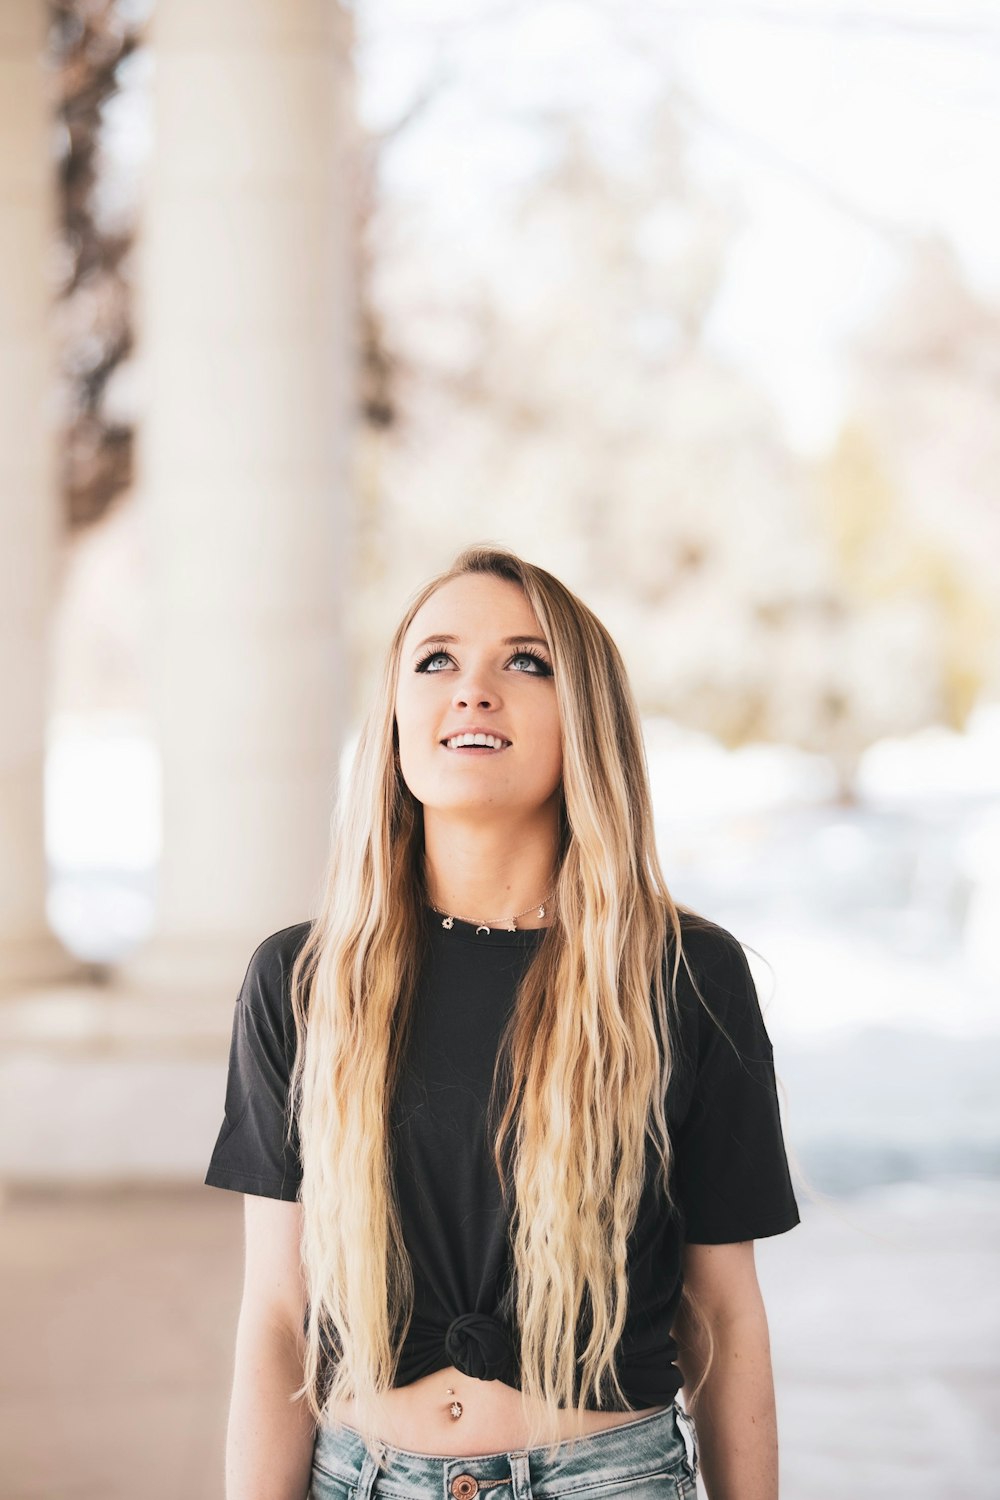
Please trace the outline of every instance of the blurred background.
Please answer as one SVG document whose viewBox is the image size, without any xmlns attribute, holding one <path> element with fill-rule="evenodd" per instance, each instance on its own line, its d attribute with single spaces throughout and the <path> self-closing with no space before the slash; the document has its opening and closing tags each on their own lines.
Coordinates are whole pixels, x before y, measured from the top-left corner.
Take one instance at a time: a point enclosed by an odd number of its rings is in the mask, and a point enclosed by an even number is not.
<svg viewBox="0 0 1000 1500">
<path fill-rule="evenodd" d="M 224 1434 L 242 1270 L 242 1198 L 202 1186 L 222 1114 L 231 1010 L 251 952 L 265 935 L 314 913 L 333 802 L 389 635 L 411 592 L 469 541 L 496 540 L 557 573 L 596 610 L 624 650 L 644 714 L 662 861 L 674 896 L 727 926 L 746 944 L 773 1044 L 802 1225 L 756 1247 L 772 1332 L 784 1500 L 982 1500 L 997 1493 L 1000 1401 L 1000 225 L 996 213 L 1000 17 L 990 0 L 640 2 L 636 0 L 0 0 L 0 689 L 0 1306 L 0 1495 L 6 1500 L 222 1499 Z"/>
</svg>

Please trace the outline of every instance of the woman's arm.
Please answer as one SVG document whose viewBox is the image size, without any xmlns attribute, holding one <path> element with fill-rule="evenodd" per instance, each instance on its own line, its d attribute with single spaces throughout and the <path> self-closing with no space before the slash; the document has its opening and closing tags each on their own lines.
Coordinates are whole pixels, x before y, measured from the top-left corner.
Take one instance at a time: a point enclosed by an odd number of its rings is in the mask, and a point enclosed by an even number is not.
<svg viewBox="0 0 1000 1500">
<path fill-rule="evenodd" d="M 309 1491 L 316 1431 L 306 1408 L 289 1400 L 289 1395 L 302 1381 L 301 1345 L 289 1329 L 268 1323 L 245 1310 L 240 1317 L 236 1341 L 235 1370 L 228 1424 L 226 1450 L 226 1500 L 306 1500 Z"/>
<path fill-rule="evenodd" d="M 305 1500 L 310 1488 L 315 1427 L 305 1403 L 290 1401 L 290 1394 L 303 1382 L 303 1365 L 305 1292 L 299 1260 L 301 1205 L 245 1194 L 246 1265 L 244 1287 L 236 1340 L 235 1369 L 226 1442 L 226 1500 Z"/>
<path fill-rule="evenodd" d="M 684 1248 L 684 1279 L 710 1323 L 714 1340 L 714 1357 L 706 1383 L 689 1409 L 698 1430 L 700 1469 L 709 1500 L 778 1500 L 778 1450 L 776 1413 L 768 1326 L 754 1261 L 754 1241 L 729 1244 L 687 1244 Z M 692 1389 L 704 1371 L 707 1343 L 704 1333 L 682 1314 L 672 1330 L 679 1347 L 677 1363 L 683 1374 L 686 1389 Z"/>
</svg>

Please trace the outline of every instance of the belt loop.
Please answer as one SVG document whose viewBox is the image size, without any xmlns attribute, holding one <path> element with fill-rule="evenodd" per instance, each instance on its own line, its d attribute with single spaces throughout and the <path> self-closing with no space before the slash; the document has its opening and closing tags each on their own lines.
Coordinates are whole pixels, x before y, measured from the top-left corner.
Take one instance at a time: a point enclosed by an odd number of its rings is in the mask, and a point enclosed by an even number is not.
<svg viewBox="0 0 1000 1500">
<path fill-rule="evenodd" d="M 373 1456 L 366 1446 L 355 1494 L 355 1500 L 371 1500 L 372 1491 L 376 1480 L 379 1474 L 379 1459 Z M 384 1453 L 384 1446 L 379 1446 L 379 1457 Z"/>
<path fill-rule="evenodd" d="M 513 1500 L 533 1500 L 530 1480 L 528 1455 L 526 1451 L 515 1451 L 508 1455 L 511 1464 Z"/>
<path fill-rule="evenodd" d="M 675 1411 L 680 1420 L 680 1426 L 690 1466 L 696 1477 L 699 1472 L 699 1449 L 696 1425 L 694 1419 L 681 1404 L 675 1401 Z"/>
</svg>

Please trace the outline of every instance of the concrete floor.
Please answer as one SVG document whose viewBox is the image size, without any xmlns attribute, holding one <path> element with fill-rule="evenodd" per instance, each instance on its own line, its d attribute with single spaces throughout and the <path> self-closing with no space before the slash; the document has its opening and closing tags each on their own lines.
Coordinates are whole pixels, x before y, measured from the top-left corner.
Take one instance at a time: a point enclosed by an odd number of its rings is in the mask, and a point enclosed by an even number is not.
<svg viewBox="0 0 1000 1500">
<path fill-rule="evenodd" d="M 0 1215 L 0 1297 L 5 1353 L 0 1388 L 1 1495 L 7 1500 L 221 1500 L 224 1490 L 224 1439 L 242 1272 L 242 1196 L 197 1187 L 180 1189 L 18 1192 L 7 1194 Z"/>
<path fill-rule="evenodd" d="M 0 1500 L 223 1500 L 225 1430 L 242 1271 L 242 1195 L 196 1186 L 174 1189 L 9 1189 L 0 1199 L 0 1323 L 4 1356 L 0 1373 Z M 784 1500 L 993 1500 L 1000 1468 L 1000 1185 L 962 1183 L 940 1187 L 912 1185 L 829 1204 L 800 1201 L 804 1222 L 791 1233 L 756 1243 L 758 1273 L 769 1315 L 779 1414 Z"/>
</svg>

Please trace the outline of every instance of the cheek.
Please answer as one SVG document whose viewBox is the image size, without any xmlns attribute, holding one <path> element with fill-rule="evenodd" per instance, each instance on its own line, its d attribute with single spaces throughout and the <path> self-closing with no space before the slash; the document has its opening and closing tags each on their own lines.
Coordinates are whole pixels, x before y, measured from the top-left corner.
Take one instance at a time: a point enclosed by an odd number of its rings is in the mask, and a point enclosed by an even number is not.
<svg viewBox="0 0 1000 1500">
<path fill-rule="evenodd" d="M 427 716 L 426 709 L 420 695 L 413 692 L 408 685 L 401 685 L 397 692 L 395 708 L 397 727 L 401 734 L 413 734 L 419 731 L 422 722 Z"/>
<path fill-rule="evenodd" d="M 544 743 L 545 747 L 543 759 L 549 775 L 560 775 L 562 768 L 562 749 L 561 730 L 558 720 L 554 720 L 549 727 Z"/>
<path fill-rule="evenodd" d="M 404 691 L 397 693 L 396 710 L 396 728 L 400 757 L 415 773 L 419 766 L 429 767 L 433 763 L 439 748 L 435 735 L 436 726 L 440 719 L 440 711 L 433 708 L 419 695 L 409 695 Z"/>
</svg>

